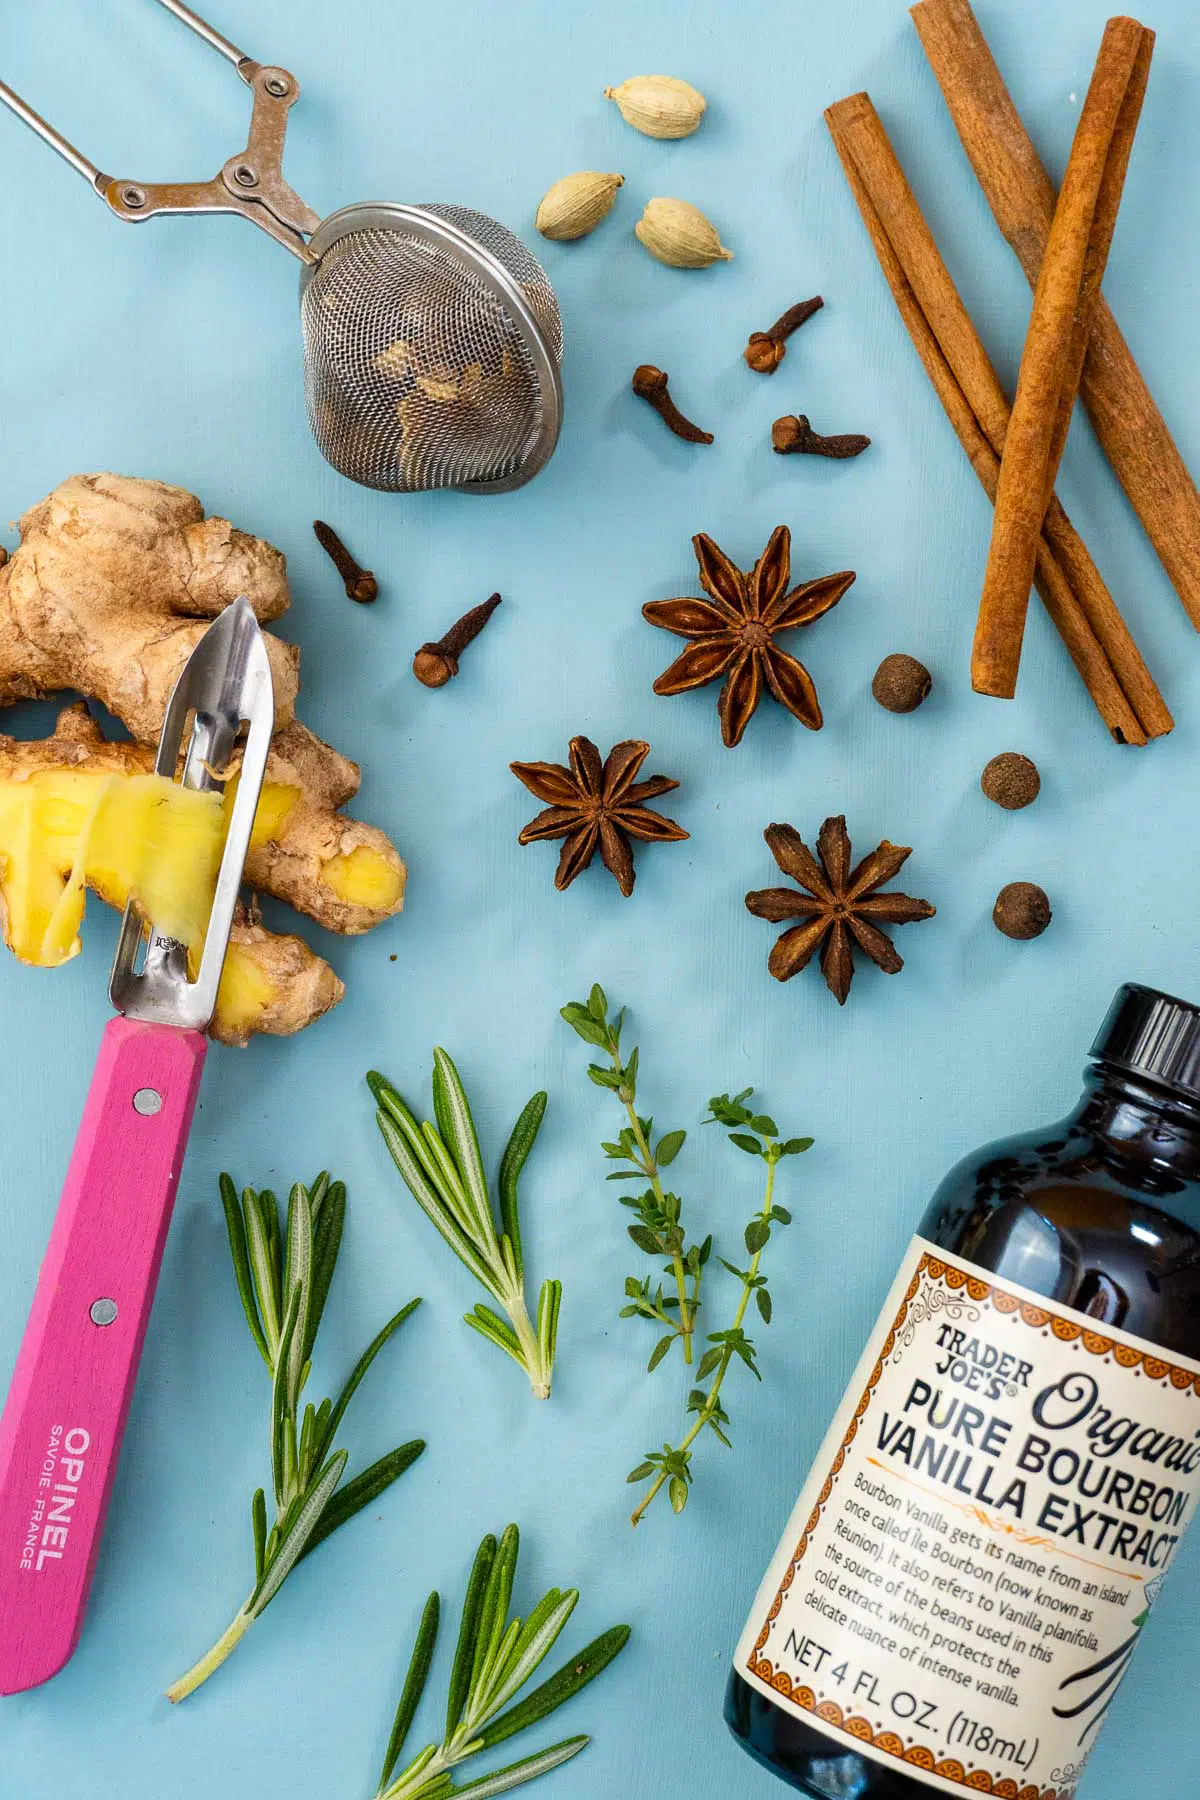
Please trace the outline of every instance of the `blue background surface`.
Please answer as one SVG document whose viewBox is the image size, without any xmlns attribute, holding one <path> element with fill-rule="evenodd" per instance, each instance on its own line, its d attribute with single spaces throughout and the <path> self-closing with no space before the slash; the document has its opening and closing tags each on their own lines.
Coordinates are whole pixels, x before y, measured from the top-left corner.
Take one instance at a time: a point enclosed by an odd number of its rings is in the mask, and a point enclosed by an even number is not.
<svg viewBox="0 0 1200 1800">
<path fill-rule="evenodd" d="M 1200 646 L 1085 426 L 1074 430 L 1059 491 L 1093 548 L 1180 721 L 1172 737 L 1140 752 L 1111 745 L 1040 610 L 1033 611 L 1017 701 L 974 698 L 966 669 L 990 514 L 895 315 L 819 115 L 830 100 L 869 87 L 996 361 L 1011 382 L 1029 306 L 1026 283 L 991 222 L 902 5 L 633 0 L 597 5 L 212 0 L 216 24 L 302 81 L 285 168 L 319 211 L 357 199 L 448 200 L 486 209 L 530 238 L 536 199 L 559 175 L 587 166 L 625 173 L 614 216 L 588 241 L 543 249 L 567 328 L 567 429 L 549 470 L 514 497 L 385 497 L 349 487 L 318 459 L 303 418 L 294 264 L 239 220 L 163 221 L 127 231 L 13 120 L 0 119 L 5 250 L 0 258 L 0 495 L 12 519 L 72 471 L 105 468 L 168 479 L 288 552 L 295 600 L 284 631 L 304 647 L 303 717 L 364 764 L 360 811 L 392 832 L 412 867 L 404 917 L 364 940 L 315 942 L 348 981 L 345 1005 L 307 1035 L 211 1057 L 82 1648 L 52 1686 L 0 1704 L 0 1797 L 20 1800 L 53 1787 L 132 1800 L 324 1800 L 370 1794 L 420 1602 L 433 1584 L 456 1603 L 477 1537 L 516 1518 L 526 1530 L 524 1599 L 551 1582 L 581 1586 L 573 1643 L 623 1618 L 636 1632 L 625 1658 L 560 1719 L 594 1746 L 551 1780 L 557 1800 L 612 1793 L 759 1800 L 784 1792 L 729 1741 L 718 1716 L 728 1657 L 757 1581 L 928 1191 L 952 1161 L 981 1141 L 1063 1111 L 1115 984 L 1132 977 L 1197 996 L 1194 770 L 1200 735 Z M 762 1338 L 763 1386 L 729 1377 L 736 1451 L 702 1449 L 692 1505 L 679 1521 L 661 1503 L 633 1536 L 624 1472 L 681 1417 L 680 1371 L 641 1372 L 651 1340 L 613 1317 L 632 1252 L 597 1147 L 616 1121 L 556 1009 L 597 979 L 632 1010 L 647 1103 L 662 1124 L 697 1125 L 711 1091 L 754 1084 L 786 1128 L 818 1139 L 781 1183 L 797 1222 L 770 1250 L 777 1321 Z M 359 1462 L 416 1433 L 430 1448 L 403 1483 L 305 1565 L 222 1674 L 174 1714 L 161 1691 L 222 1629 L 249 1585 L 249 1493 L 263 1479 L 267 1393 L 229 1272 L 215 1176 L 283 1186 L 325 1164 L 348 1179 L 352 1212 L 314 1379 L 327 1391 L 388 1312 L 414 1292 L 427 1302 L 373 1372 L 345 1436 Z M 566 1284 L 554 1398 L 538 1407 L 511 1366 L 458 1321 L 476 1293 L 399 1186 L 377 1138 L 360 1075 L 374 1063 L 423 1100 L 433 1042 L 458 1055 L 491 1157 L 534 1087 L 552 1098 L 524 1191 L 531 1266 Z M 248 96 L 230 68 L 146 0 L 7 7 L 2 73 L 105 167 L 144 178 L 203 177 L 243 144 Z M 703 528 L 747 567 L 778 521 L 792 525 L 796 579 L 853 566 L 858 582 L 802 643 L 827 715 L 819 736 L 765 703 L 736 753 L 721 747 L 712 691 L 665 702 L 650 692 L 672 644 L 639 617 L 644 600 L 695 591 L 690 535 Z M 1106 290 L 1192 465 L 1200 466 L 1195 179 L 1200 166 L 1199 47 L 1190 0 L 1156 0 L 1157 53 Z M 84 956 L 56 976 L 0 965 L 3 1179 L 0 1372 L 13 1361 L 103 1021 L 114 922 L 93 902 Z M 840 810 L 861 852 L 886 835 L 916 847 L 901 885 L 936 902 L 937 920 L 899 934 L 907 968 L 891 981 L 866 965 L 840 1011 L 814 971 L 779 987 L 764 968 L 772 934 L 741 902 L 774 876 L 760 830 L 781 817 L 810 835 Z M 535 805 L 507 772 L 510 758 L 559 760 L 579 730 L 600 742 L 645 735 L 691 841 L 642 851 L 629 902 L 598 866 L 559 896 L 552 848 L 514 843 Z M 1198 1537 L 1184 1551 L 1085 1781 L 1091 1800 L 1192 1789 L 1200 1769 L 1193 1724 Z M 1101 1 L 981 0 L 980 18 L 1040 151 L 1060 173 L 1105 18 Z M 675 145 L 637 136 L 601 97 L 604 85 L 659 68 L 687 76 L 710 97 L 702 131 Z M 697 1130 L 676 1167 L 692 1215 L 732 1247 L 755 1199 L 749 1161 Z M 659 267 L 631 235 L 652 194 L 681 194 L 709 212 L 737 260 L 699 275 Z M 506 602 L 450 689 L 428 694 L 408 673 L 413 648 L 495 587 Z M 769 422 L 789 409 L 875 440 L 857 463 L 773 457 Z M 718 434 L 711 450 L 679 444 L 627 390 L 641 360 L 668 368 L 684 405 Z M 746 333 L 813 291 L 827 300 L 769 384 L 741 364 Z M 1037 758 L 1045 790 L 1031 812 L 1003 815 L 977 792 L 981 764 L 1008 747 Z M 912 718 L 885 715 L 868 694 L 876 662 L 901 648 L 935 671 L 934 697 Z M 1019 877 L 1047 886 L 1056 919 L 1039 942 L 1011 944 L 988 921 L 997 887 Z M 328 516 L 382 580 L 374 609 L 346 603 L 308 528 Z M 26 708 L 11 729 L 41 730 L 50 709 Z"/>
</svg>

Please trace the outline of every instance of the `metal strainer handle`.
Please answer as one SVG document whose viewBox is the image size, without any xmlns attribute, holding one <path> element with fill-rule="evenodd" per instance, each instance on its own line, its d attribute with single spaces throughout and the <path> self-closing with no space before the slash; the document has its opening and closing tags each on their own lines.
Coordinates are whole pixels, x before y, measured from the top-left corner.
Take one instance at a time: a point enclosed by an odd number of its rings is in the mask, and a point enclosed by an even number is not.
<svg viewBox="0 0 1200 1800">
<path fill-rule="evenodd" d="M 5 83 L 0 80 L 0 101 L 83 176 L 118 217 L 133 223 L 160 214 L 235 213 L 260 227 L 305 264 L 315 261 L 306 241 L 321 219 L 292 189 L 281 174 L 288 111 L 300 94 L 300 86 L 290 72 L 276 65 L 263 65 L 246 55 L 180 0 L 157 1 L 234 65 L 254 96 L 247 147 L 224 164 L 219 174 L 206 182 L 150 184 L 106 175 Z"/>
</svg>

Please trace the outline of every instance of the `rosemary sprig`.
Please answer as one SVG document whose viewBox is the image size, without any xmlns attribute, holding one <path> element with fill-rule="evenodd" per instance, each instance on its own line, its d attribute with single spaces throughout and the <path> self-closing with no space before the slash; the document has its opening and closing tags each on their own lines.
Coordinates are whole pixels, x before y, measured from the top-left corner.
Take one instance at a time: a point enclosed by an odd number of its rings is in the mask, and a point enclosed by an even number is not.
<svg viewBox="0 0 1200 1800">
<path fill-rule="evenodd" d="M 607 1158 L 625 1165 L 605 1178 L 626 1184 L 650 1183 L 639 1193 L 618 1196 L 622 1205 L 636 1213 L 636 1222 L 627 1227 L 630 1239 L 649 1256 L 666 1258 L 663 1271 L 675 1289 L 665 1295 L 662 1283 L 630 1276 L 625 1280 L 626 1305 L 619 1316 L 644 1318 L 664 1329 L 651 1354 L 647 1369 L 654 1370 L 679 1340 L 685 1365 L 693 1362 L 693 1340 L 704 1268 L 712 1249 L 712 1237 L 688 1245 L 681 1220 L 681 1196 L 665 1189 L 661 1171 L 676 1159 L 687 1137 L 681 1128 L 663 1134 L 653 1143 L 653 1120 L 637 1114 L 638 1047 L 623 1058 L 620 1041 L 624 1017 L 623 1009 L 610 1023 L 605 992 L 598 984 L 593 986 L 587 1003 L 573 1002 L 561 1008 L 561 1016 L 584 1041 L 606 1051 L 612 1067 L 590 1063 L 587 1075 L 597 1085 L 615 1093 L 629 1120 L 616 1141 L 601 1144 Z"/>
<path fill-rule="evenodd" d="M 483 1800 L 523 1785 L 577 1755 L 590 1742 L 586 1736 L 573 1736 L 459 1787 L 451 1774 L 457 1766 L 545 1718 L 581 1690 L 621 1652 L 630 1634 L 628 1625 L 615 1626 L 600 1636 L 519 1702 L 514 1700 L 552 1648 L 578 1600 L 577 1590 L 550 1589 L 525 1620 L 508 1617 L 519 1551 L 519 1530 L 510 1524 L 499 1540 L 488 1534 L 480 1544 L 468 1583 L 450 1678 L 444 1733 L 440 1742 L 429 1744 L 396 1775 L 396 1770 L 427 1683 L 438 1635 L 440 1604 L 436 1591 L 426 1603 L 390 1737 L 375 1800 L 450 1800 L 451 1796 Z"/>
<path fill-rule="evenodd" d="M 245 1188 L 240 1200 L 230 1176 L 221 1174 L 220 1185 L 236 1279 L 250 1332 L 271 1376 L 271 1463 L 275 1519 L 268 1529 L 266 1492 L 261 1488 L 253 1496 L 251 1514 L 254 1553 L 254 1587 L 233 1621 L 211 1650 L 167 1692 L 172 1703 L 186 1698 L 221 1665 L 268 1606 L 296 1564 L 395 1481 L 424 1452 L 424 1440 L 414 1440 L 391 1451 L 342 1487 L 348 1453 L 334 1447 L 347 1407 L 376 1355 L 421 1301 L 413 1299 L 385 1324 L 359 1359 L 336 1401 L 300 1404 L 340 1248 L 345 1216 L 346 1186 L 322 1173 L 309 1189 L 296 1183 L 289 1196 L 284 1228 L 274 1193 Z"/>
<path fill-rule="evenodd" d="M 560 1281 L 548 1279 L 541 1286 L 535 1322 L 530 1321 L 525 1295 L 524 1266 L 518 1203 L 518 1181 L 541 1126 L 547 1100 L 546 1092 L 535 1093 L 518 1118 L 502 1157 L 497 1178 L 498 1208 L 493 1209 L 471 1110 L 458 1071 L 446 1051 L 435 1048 L 432 1084 L 436 1124 L 417 1121 L 397 1091 L 379 1072 L 369 1071 L 367 1080 L 378 1106 L 376 1121 L 395 1163 L 414 1198 L 454 1252 L 504 1311 L 508 1322 L 481 1301 L 465 1317 L 465 1322 L 512 1357 L 527 1373 L 535 1397 L 550 1396 L 562 1288 Z"/>
<path fill-rule="evenodd" d="M 708 1388 L 696 1385 L 689 1394 L 686 1413 L 697 1416 L 678 1445 L 665 1444 L 661 1452 L 652 1452 L 627 1476 L 628 1483 L 651 1483 L 630 1518 L 635 1527 L 665 1485 L 675 1514 L 682 1512 L 688 1500 L 693 1477 L 691 1449 L 707 1428 L 727 1447 L 729 1418 L 721 1399 L 722 1385 L 735 1358 L 761 1381 L 754 1344 L 743 1327 L 752 1295 L 764 1326 L 772 1320 L 772 1302 L 760 1264 L 774 1225 L 787 1226 L 792 1215 L 773 1201 L 777 1164 L 785 1157 L 809 1150 L 812 1138 L 781 1140 L 775 1123 L 768 1115 L 755 1113 L 745 1105 L 754 1091 L 749 1088 L 732 1097 L 724 1094 L 711 1099 L 708 1121 L 738 1128 L 729 1133 L 729 1141 L 740 1150 L 763 1159 L 766 1165 L 765 1190 L 761 1207 L 745 1227 L 744 1242 L 751 1261 L 743 1270 L 721 1258 L 722 1266 L 742 1284 L 731 1326 L 708 1334 L 708 1346 L 695 1372 L 698 1385 L 710 1377 Z"/>
</svg>

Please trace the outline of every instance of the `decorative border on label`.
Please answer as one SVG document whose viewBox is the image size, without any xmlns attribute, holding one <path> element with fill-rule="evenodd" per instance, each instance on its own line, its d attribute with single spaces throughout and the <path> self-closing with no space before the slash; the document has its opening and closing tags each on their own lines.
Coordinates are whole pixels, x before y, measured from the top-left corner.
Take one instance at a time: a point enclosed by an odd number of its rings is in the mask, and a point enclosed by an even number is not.
<svg viewBox="0 0 1200 1800">
<path fill-rule="evenodd" d="M 1098 1356 L 1110 1355 L 1123 1369 L 1141 1368 L 1149 1379 L 1200 1396 L 1200 1375 L 1169 1362 L 1154 1353 L 1106 1337 L 1071 1318 L 1025 1300 L 927 1252 L 920 1261 L 806 1525 L 747 1664 L 748 1670 L 782 1697 L 820 1719 L 822 1723 L 907 1764 L 995 1800 L 1072 1800 L 1074 1788 L 1043 1789 L 975 1769 L 968 1774 L 958 1759 L 938 1759 L 929 1747 L 915 1744 L 906 1750 L 902 1739 L 892 1731 L 874 1732 L 867 1718 L 848 1714 L 833 1700 L 818 1702 L 812 1688 L 792 1682 L 789 1675 L 760 1654 L 809 1544 L 878 1383 L 925 1277 L 979 1304 L 988 1303 L 1004 1317 L 1016 1316 L 1033 1330 L 1049 1328 L 1061 1342 L 1079 1341 L 1088 1352 Z"/>
</svg>

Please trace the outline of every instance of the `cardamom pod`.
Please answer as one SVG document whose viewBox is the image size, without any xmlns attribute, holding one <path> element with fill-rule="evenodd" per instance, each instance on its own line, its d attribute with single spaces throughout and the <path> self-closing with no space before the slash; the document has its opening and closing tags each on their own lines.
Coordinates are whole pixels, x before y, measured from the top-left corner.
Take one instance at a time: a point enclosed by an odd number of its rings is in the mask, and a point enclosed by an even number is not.
<svg viewBox="0 0 1200 1800">
<path fill-rule="evenodd" d="M 678 139 L 690 135 L 699 126 L 707 104 L 704 96 L 686 81 L 671 76 L 651 75 L 632 78 L 615 87 L 605 88 L 605 97 L 614 100 L 627 123 L 647 135 L 661 139 Z"/>
<path fill-rule="evenodd" d="M 575 240 L 589 233 L 608 215 L 624 178 L 621 174 L 592 171 L 581 171 L 562 178 L 551 186 L 539 204 L 535 219 L 536 228 L 547 239 L 562 241 Z"/>
<path fill-rule="evenodd" d="M 720 260 L 731 260 L 733 253 L 721 244 L 717 231 L 700 210 L 684 200 L 660 197 L 649 200 L 634 232 L 647 250 L 660 261 L 672 267 L 697 269 L 706 267 Z"/>
</svg>

